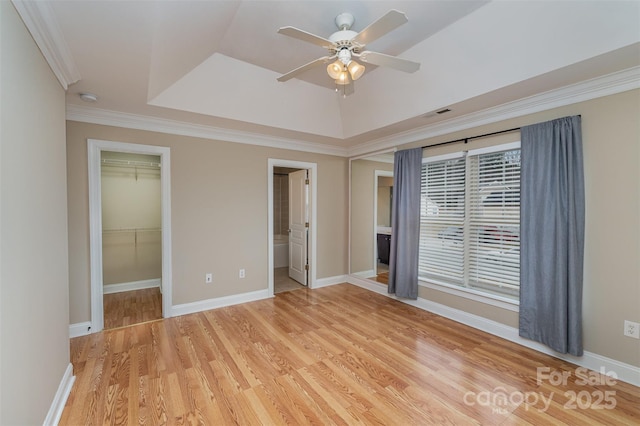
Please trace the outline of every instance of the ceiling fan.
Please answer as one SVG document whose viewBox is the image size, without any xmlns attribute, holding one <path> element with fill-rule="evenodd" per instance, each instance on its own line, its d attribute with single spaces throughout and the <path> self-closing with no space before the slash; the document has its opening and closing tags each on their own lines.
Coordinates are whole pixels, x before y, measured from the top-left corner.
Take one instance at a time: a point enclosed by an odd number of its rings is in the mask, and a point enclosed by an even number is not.
<svg viewBox="0 0 640 426">
<path fill-rule="evenodd" d="M 384 66 L 410 73 L 417 71 L 421 67 L 419 63 L 376 52 L 364 50 L 366 45 L 383 36 L 408 21 L 404 13 L 396 10 L 392 10 L 358 33 L 350 29 L 354 22 L 354 16 L 349 13 L 342 13 L 335 18 L 335 23 L 339 30 L 331 35 L 327 39 L 290 26 L 279 28 L 278 33 L 285 35 L 326 48 L 329 54 L 299 67 L 281 76 L 276 80 L 284 82 L 314 67 L 331 62 L 327 67 L 327 72 L 337 85 L 343 86 L 344 94 L 348 94 L 346 86 L 361 77 L 366 67 L 353 59 L 357 58 L 362 62 L 380 66 Z M 352 85 L 349 92 L 353 92 Z"/>
</svg>

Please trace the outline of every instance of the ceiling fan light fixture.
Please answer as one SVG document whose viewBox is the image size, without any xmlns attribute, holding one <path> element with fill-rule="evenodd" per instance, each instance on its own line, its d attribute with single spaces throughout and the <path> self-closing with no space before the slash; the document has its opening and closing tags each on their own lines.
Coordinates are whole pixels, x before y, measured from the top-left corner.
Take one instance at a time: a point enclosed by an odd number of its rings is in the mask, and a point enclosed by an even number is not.
<svg viewBox="0 0 640 426">
<path fill-rule="evenodd" d="M 347 86 L 352 82 L 359 79 L 365 73 L 365 66 L 351 59 L 358 58 L 362 61 L 377 66 L 385 66 L 409 73 L 419 70 L 420 64 L 393 56 L 366 50 L 365 46 L 390 32 L 396 28 L 408 22 L 406 15 L 402 12 L 393 9 L 367 26 L 364 30 L 357 32 L 350 30 L 355 18 L 349 13 L 344 13 L 337 16 L 335 20 L 338 31 L 332 34 L 327 38 L 321 37 L 297 28 L 288 26 L 279 28 L 278 33 L 292 37 L 321 47 L 328 50 L 328 55 L 317 59 L 295 69 L 277 78 L 282 83 L 312 68 L 322 64 L 326 67 L 328 75 L 335 81 L 336 87 L 349 88 L 349 94 L 353 93 L 352 86 Z M 327 65 L 331 60 L 335 61 Z M 344 95 L 348 94 L 346 89 Z"/>
<path fill-rule="evenodd" d="M 346 71 L 342 71 L 339 75 L 338 78 L 335 79 L 336 84 L 339 85 L 347 85 L 351 82 L 350 81 L 349 73 L 345 70 Z"/>
<path fill-rule="evenodd" d="M 327 66 L 327 72 L 330 77 L 335 80 L 339 79 L 341 72 L 342 74 L 344 70 L 344 66 L 343 64 L 340 60 L 336 60 L 336 61 L 332 63 Z"/>
<path fill-rule="evenodd" d="M 360 64 L 355 61 L 351 60 L 347 66 L 347 68 L 351 76 L 351 77 L 354 81 L 359 79 L 363 74 L 365 70 L 365 66 Z"/>
</svg>

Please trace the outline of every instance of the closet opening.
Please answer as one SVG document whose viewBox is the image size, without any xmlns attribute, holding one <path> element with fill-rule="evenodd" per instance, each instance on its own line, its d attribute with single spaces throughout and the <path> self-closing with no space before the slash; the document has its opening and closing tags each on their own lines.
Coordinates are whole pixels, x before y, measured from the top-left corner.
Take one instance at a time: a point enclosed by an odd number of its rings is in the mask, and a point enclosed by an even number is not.
<svg viewBox="0 0 640 426">
<path fill-rule="evenodd" d="M 104 312 L 104 329 L 112 329 L 162 318 L 162 297 L 161 293 L 162 273 L 161 179 L 160 156 L 107 151 L 101 151 L 102 248 L 103 302 Z"/>
<path fill-rule="evenodd" d="M 172 316 L 171 230 L 170 165 L 170 148 L 90 139 L 87 142 L 88 151 L 91 305 L 91 321 L 90 332 L 95 333 L 107 328 L 115 328 Z"/>
</svg>

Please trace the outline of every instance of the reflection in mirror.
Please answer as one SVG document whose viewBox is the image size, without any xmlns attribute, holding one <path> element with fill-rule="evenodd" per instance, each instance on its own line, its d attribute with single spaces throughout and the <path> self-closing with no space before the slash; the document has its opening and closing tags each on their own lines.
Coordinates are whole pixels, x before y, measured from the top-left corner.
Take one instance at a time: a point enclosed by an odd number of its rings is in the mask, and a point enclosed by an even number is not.
<svg viewBox="0 0 640 426">
<path fill-rule="evenodd" d="M 351 274 L 370 279 L 386 284 L 388 279 L 389 250 L 391 235 L 391 202 L 393 195 L 393 151 L 351 160 L 351 220 L 350 229 L 351 235 L 350 270 Z"/>
<path fill-rule="evenodd" d="M 387 176 L 377 175 L 377 226 L 389 228 L 391 227 L 391 203 L 393 188 L 393 176 Z"/>
</svg>

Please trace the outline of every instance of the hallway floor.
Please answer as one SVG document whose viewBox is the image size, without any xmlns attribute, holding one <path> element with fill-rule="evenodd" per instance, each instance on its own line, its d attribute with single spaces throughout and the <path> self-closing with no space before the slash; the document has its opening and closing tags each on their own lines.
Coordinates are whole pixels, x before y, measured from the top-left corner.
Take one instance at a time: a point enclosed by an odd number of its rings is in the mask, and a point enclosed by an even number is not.
<svg viewBox="0 0 640 426">
<path fill-rule="evenodd" d="M 274 292 L 275 294 L 288 291 L 305 288 L 307 287 L 288 277 L 289 276 L 289 269 L 287 266 L 282 268 L 274 268 Z"/>
</svg>

